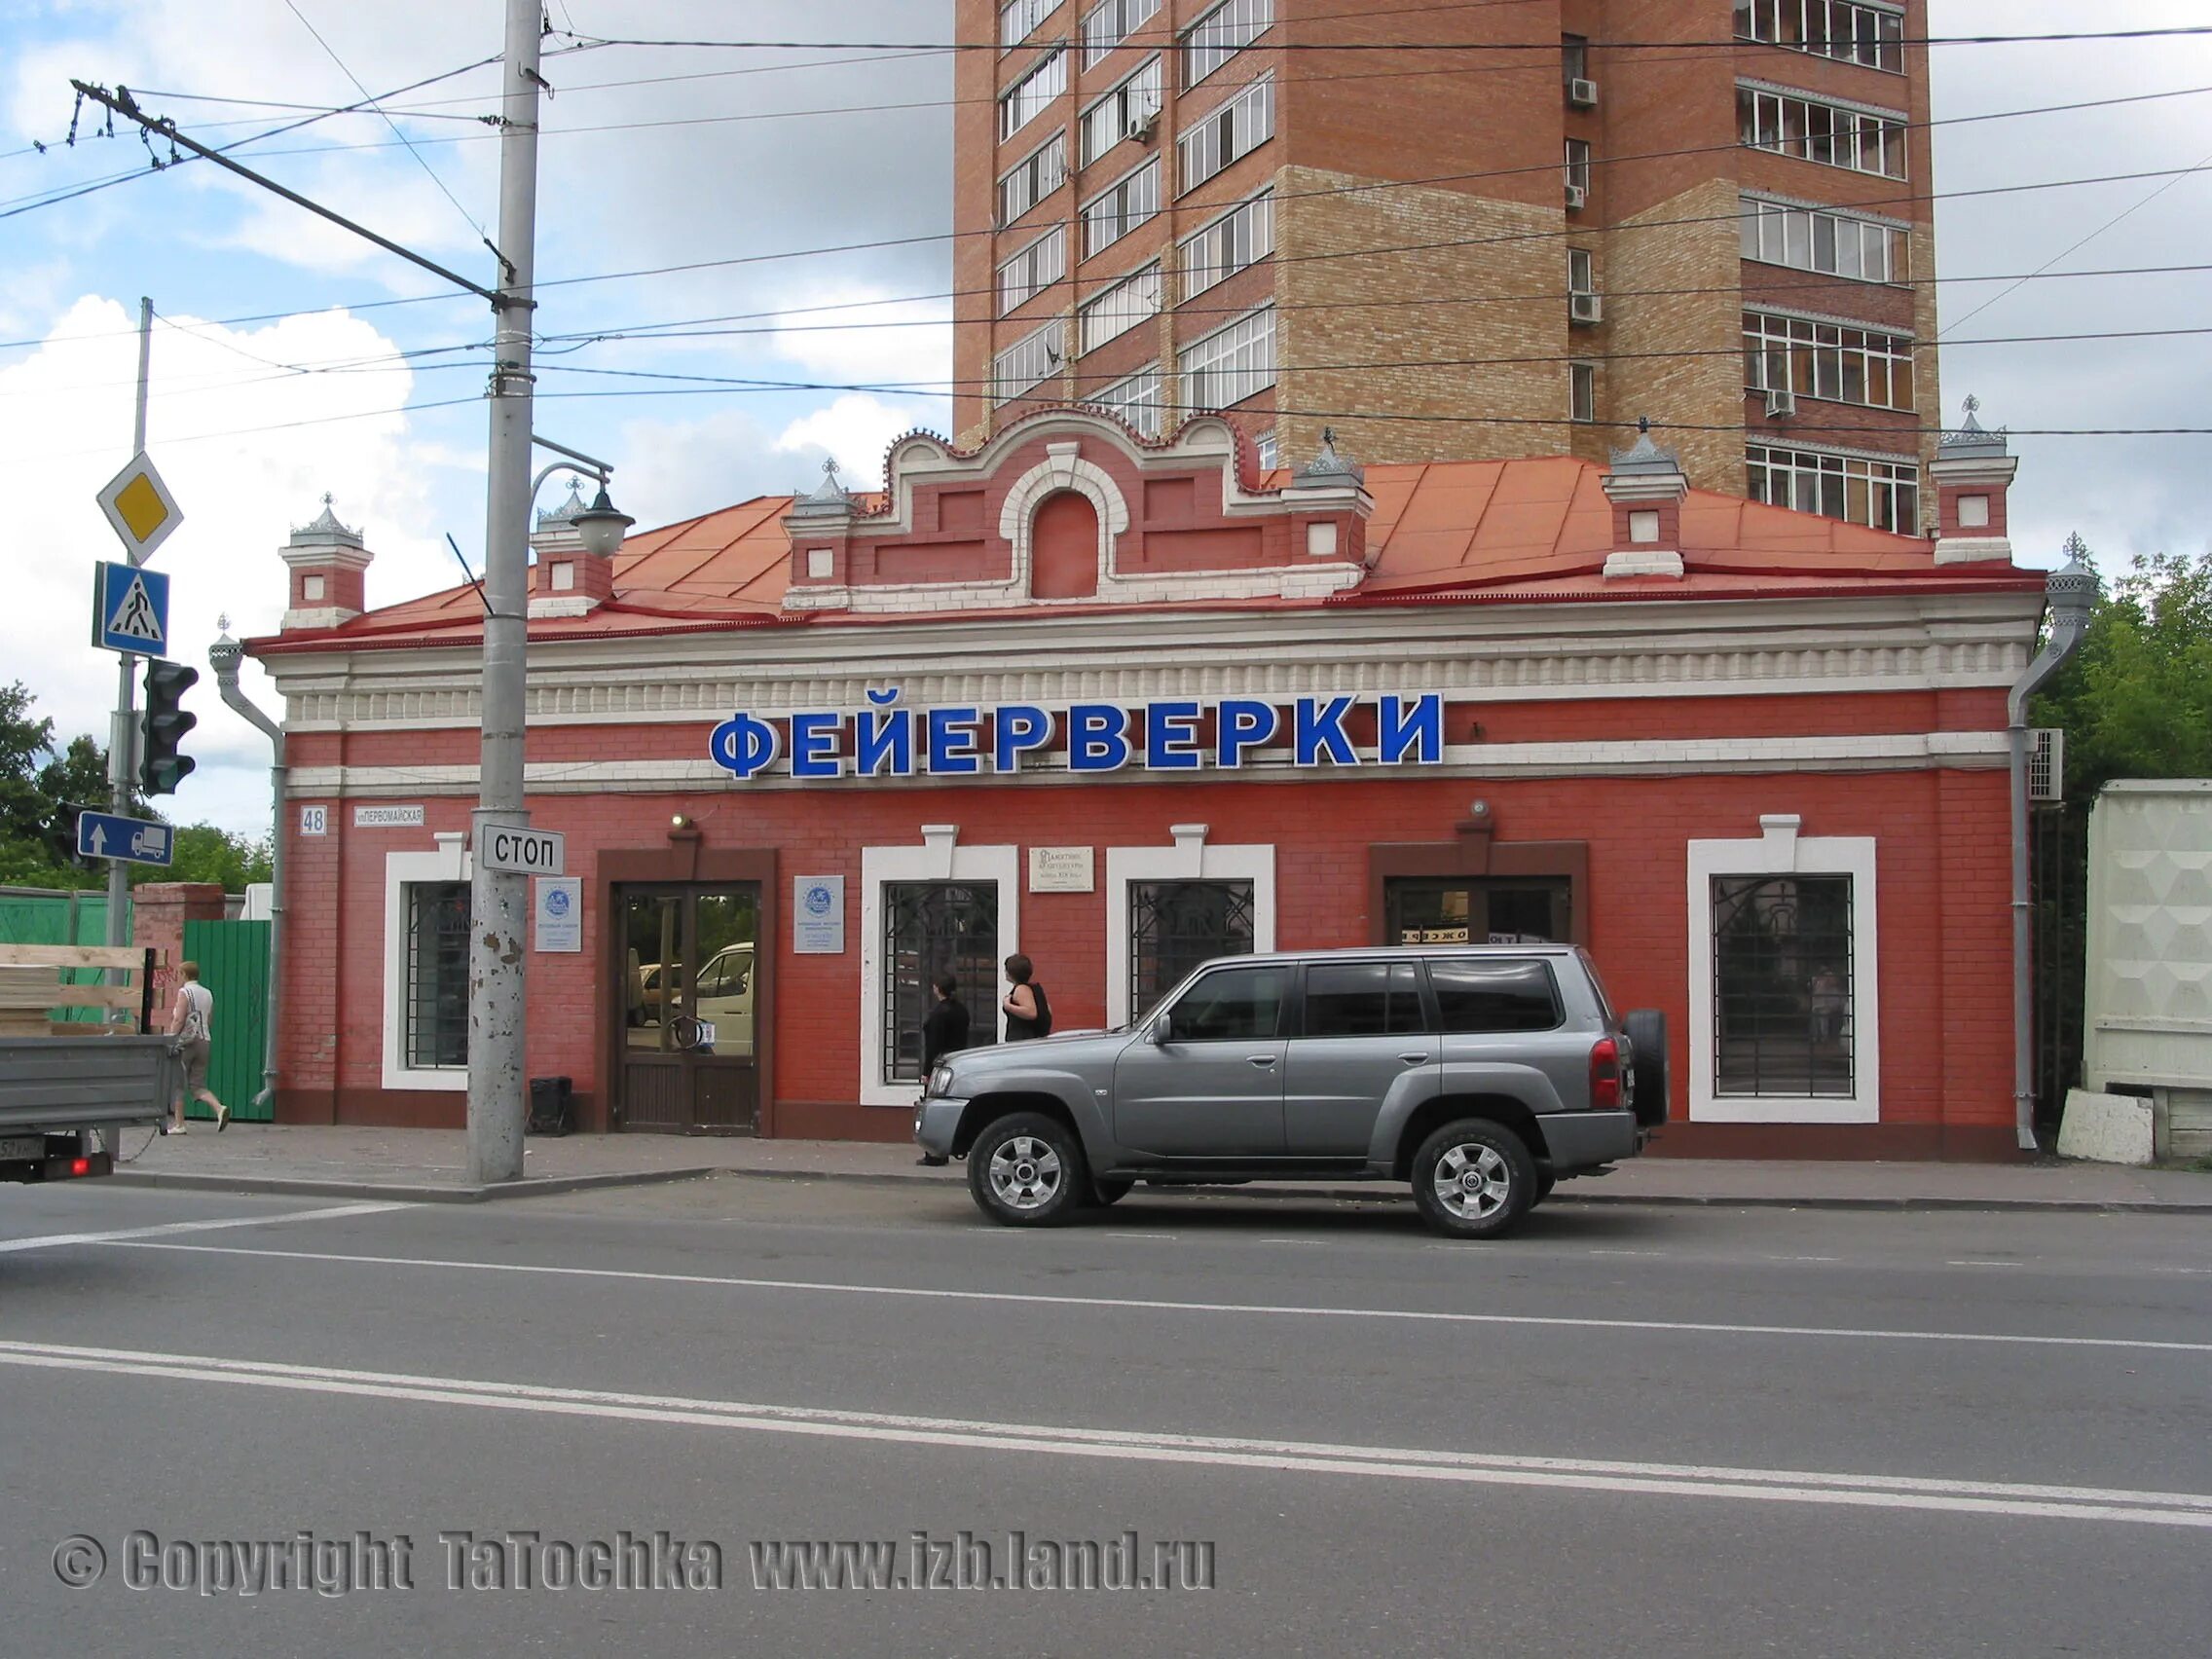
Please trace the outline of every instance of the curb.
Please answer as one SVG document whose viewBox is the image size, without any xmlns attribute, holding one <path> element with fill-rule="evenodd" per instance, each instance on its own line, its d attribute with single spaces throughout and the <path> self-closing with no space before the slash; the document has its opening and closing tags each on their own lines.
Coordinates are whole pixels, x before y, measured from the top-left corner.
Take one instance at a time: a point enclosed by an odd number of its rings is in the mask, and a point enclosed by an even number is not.
<svg viewBox="0 0 2212 1659">
<path fill-rule="evenodd" d="M 603 1189 L 667 1184 L 724 1173 L 711 1165 L 661 1170 L 527 1178 L 516 1182 L 472 1186 L 441 1186 L 286 1177 L 236 1176 L 194 1172 L 118 1171 L 106 1178 L 116 1184 L 175 1190 L 318 1197 L 342 1199 L 378 1199 L 418 1203 L 466 1204 L 520 1199 Z"/>
</svg>

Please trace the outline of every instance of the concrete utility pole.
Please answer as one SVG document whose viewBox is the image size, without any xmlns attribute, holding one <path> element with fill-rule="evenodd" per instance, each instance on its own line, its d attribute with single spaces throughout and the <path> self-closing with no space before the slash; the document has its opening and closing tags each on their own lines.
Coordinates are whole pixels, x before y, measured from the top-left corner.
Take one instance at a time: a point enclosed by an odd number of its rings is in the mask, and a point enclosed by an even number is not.
<svg viewBox="0 0 2212 1659">
<path fill-rule="evenodd" d="M 504 262 L 497 306 L 496 355 L 491 390 L 479 804 L 472 816 L 473 864 L 467 1112 L 468 1178 L 477 1184 L 517 1179 L 522 1175 L 525 1111 L 527 878 L 519 873 L 490 870 L 481 856 L 492 824 L 526 824 L 524 740 L 533 387 L 531 368 L 540 13 L 538 0 L 506 0 L 498 252 Z"/>
<path fill-rule="evenodd" d="M 118 815 L 129 815 L 135 764 L 135 675 L 139 659 L 128 654 L 119 656 L 117 700 L 111 734 L 109 760 L 110 807 Z M 129 865 L 119 859 L 109 863 L 104 941 L 111 948 L 129 944 Z M 145 453 L 147 438 L 151 332 L 153 310 L 150 297 L 141 297 L 138 368 L 132 458 Z M 120 984 L 120 976 L 111 971 L 109 980 Z M 131 564 L 140 562 L 134 553 Z"/>
</svg>

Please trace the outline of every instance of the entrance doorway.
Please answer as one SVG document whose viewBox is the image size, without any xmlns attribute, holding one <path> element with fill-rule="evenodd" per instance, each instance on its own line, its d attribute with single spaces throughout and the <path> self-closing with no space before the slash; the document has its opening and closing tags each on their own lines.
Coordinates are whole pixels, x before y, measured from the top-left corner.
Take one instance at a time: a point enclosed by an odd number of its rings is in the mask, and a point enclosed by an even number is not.
<svg viewBox="0 0 2212 1659">
<path fill-rule="evenodd" d="M 760 1012 L 765 1009 L 759 883 L 618 884 L 613 891 L 613 913 L 622 965 L 614 986 L 619 1040 L 613 1124 L 622 1129 L 646 1132 L 750 1134 L 758 1129 Z"/>
<path fill-rule="evenodd" d="M 1384 880 L 1387 944 L 1566 942 L 1572 940 L 1571 883 L 1568 877 L 1395 877 Z"/>
</svg>

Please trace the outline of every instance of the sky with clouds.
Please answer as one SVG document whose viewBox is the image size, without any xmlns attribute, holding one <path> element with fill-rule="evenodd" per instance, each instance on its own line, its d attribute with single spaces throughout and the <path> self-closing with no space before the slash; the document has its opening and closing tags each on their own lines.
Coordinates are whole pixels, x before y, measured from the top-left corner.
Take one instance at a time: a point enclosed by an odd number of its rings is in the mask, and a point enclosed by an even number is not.
<svg viewBox="0 0 2212 1659">
<path fill-rule="evenodd" d="M 157 307 L 148 444 L 187 515 L 159 561 L 173 576 L 177 654 L 198 666 L 226 613 L 237 636 L 271 630 L 283 607 L 282 541 L 329 494 L 376 553 L 370 598 L 387 604 L 453 580 L 447 532 L 481 566 L 487 312 L 481 303 L 203 162 L 155 172 L 140 140 L 86 109 L 71 147 L 72 77 L 131 90 L 206 143 L 227 143 L 332 106 L 480 63 L 500 50 L 499 0 L 12 0 L 0 15 L 0 445 L 18 517 L 1 544 L 0 682 L 24 680 L 64 732 L 105 732 L 114 663 L 85 644 L 91 565 L 117 552 L 92 497 L 129 456 L 139 296 Z M 829 455 L 866 483 L 899 431 L 946 424 L 944 397 L 838 389 L 844 383 L 941 385 L 949 374 L 950 55 L 607 47 L 575 51 L 548 41 L 537 242 L 541 347 L 537 430 L 616 464 L 615 499 L 648 526 L 807 482 Z M 2199 172 L 1942 202 L 1938 226 L 1946 397 L 1980 396 L 1986 422 L 2033 427 L 2205 425 L 2209 335 L 2016 343 L 2019 337 L 2208 327 L 2205 272 L 1982 283 L 1984 276 L 2212 263 L 2212 180 Z M 1936 50 L 1936 120 L 2196 88 L 2188 95 L 2100 109 L 1939 126 L 1933 137 L 1938 190 L 1948 192 L 2212 166 L 2212 38 Z M 412 152 L 367 111 L 245 144 L 239 159 L 448 266 L 484 280 L 497 206 L 496 67 L 479 67 L 391 99 Z M 2212 439 L 2019 437 L 2011 534 L 2028 562 L 2047 563 L 2077 528 L 2106 559 L 2206 544 L 2199 482 Z M 950 39 L 950 0 L 548 0 L 553 25 L 582 35 L 852 41 Z M 194 692 L 198 770 L 170 805 L 178 818 L 265 830 L 267 746 L 208 687 Z M 2202 0 L 1932 0 L 1935 35 L 2204 24 Z M 732 389 L 627 380 L 636 371 L 815 384 L 824 389 Z M 639 329 L 697 320 L 716 334 L 656 341 Z M 63 203 L 49 195 L 120 174 L 125 180 Z M 888 244 L 795 259 L 774 255 L 852 243 Z M 273 702 L 250 664 L 246 688 Z"/>
</svg>

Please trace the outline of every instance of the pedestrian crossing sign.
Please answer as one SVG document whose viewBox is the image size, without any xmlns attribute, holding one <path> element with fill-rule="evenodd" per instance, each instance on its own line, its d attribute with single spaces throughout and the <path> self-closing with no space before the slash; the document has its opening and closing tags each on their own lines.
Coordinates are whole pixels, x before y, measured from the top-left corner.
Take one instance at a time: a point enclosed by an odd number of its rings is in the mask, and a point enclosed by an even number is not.
<svg viewBox="0 0 2212 1659">
<path fill-rule="evenodd" d="M 143 564 L 181 523 L 181 511 L 147 455 L 141 452 L 97 494 L 97 501 L 126 548 L 132 565 Z"/>
<path fill-rule="evenodd" d="M 96 567 L 93 610 L 93 645 L 130 655 L 165 658 L 169 654 L 167 630 L 169 579 L 166 573 L 117 563 L 102 563 Z"/>
</svg>

